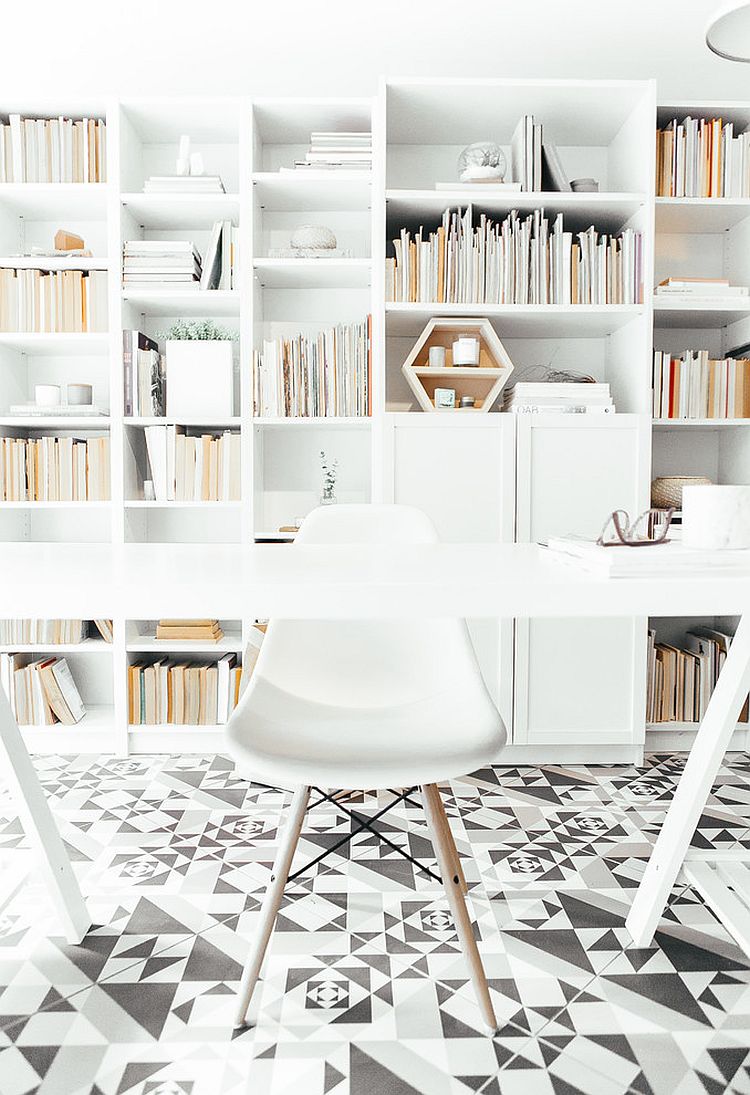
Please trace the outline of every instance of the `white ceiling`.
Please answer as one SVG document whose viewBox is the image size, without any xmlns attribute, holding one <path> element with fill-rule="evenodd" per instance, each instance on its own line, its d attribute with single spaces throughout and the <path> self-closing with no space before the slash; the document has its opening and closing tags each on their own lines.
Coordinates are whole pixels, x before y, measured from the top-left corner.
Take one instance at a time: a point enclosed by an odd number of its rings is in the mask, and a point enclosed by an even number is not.
<svg viewBox="0 0 750 1095">
<path fill-rule="evenodd" d="M 3 40 L 0 97 L 65 95 L 145 94 L 371 94 L 380 75 L 524 76 L 658 78 L 660 98 L 750 98 L 750 66 L 725 61 L 710 54 L 704 43 L 705 25 L 722 0 L 366 0 L 88 0 L 13 0 L 4 0 L 0 36 Z"/>
</svg>

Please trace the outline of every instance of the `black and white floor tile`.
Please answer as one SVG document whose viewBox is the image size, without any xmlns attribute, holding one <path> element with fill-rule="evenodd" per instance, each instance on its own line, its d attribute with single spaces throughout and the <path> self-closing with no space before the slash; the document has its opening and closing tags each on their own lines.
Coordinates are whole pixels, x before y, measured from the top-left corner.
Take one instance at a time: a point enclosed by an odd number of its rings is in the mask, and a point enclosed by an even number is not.
<svg viewBox="0 0 750 1095">
<path fill-rule="evenodd" d="M 79 948 L 65 945 L 40 880 L 30 871 L 25 839 L 8 792 L 0 788 L 0 1095 L 416 1095 L 720 1095 L 750 1095 L 750 963 L 688 886 L 678 885 L 652 947 L 634 948 L 623 923 L 681 769 L 680 757 L 652 756 L 644 767 L 559 767 L 484 770 L 444 788 L 446 807 L 466 872 L 476 933 L 501 1028 L 495 1039 L 484 1034 L 440 884 L 363 831 L 291 882 L 246 1030 L 232 1031 L 232 1014 L 242 965 L 270 872 L 285 793 L 247 783 L 222 756 L 120 759 L 47 757 L 36 760 L 97 925 Z M 699 847 L 750 851 L 750 761 L 739 755 L 726 762 L 693 841 Z M 308 816 L 295 865 L 311 861 L 351 831 L 351 820 L 324 802 Z M 403 801 L 381 823 L 387 838 L 435 870 L 421 809 Z M 361 794 L 348 801 L 350 808 L 371 815 L 389 795 Z"/>
</svg>

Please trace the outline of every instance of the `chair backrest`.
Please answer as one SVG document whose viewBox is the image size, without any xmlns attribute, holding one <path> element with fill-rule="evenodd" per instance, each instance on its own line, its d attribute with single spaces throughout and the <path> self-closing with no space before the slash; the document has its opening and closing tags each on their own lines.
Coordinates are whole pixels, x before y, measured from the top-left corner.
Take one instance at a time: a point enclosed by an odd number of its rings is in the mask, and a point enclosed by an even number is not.
<svg viewBox="0 0 750 1095">
<path fill-rule="evenodd" d="M 464 620 L 442 617 L 425 619 L 397 618 L 390 620 L 271 620 L 243 703 L 252 702 L 253 686 L 263 681 L 299 699 L 333 707 L 391 707 L 455 690 L 485 689 Z M 293 546 L 279 550 L 295 550 L 297 546 L 318 544 L 433 545 L 439 541 L 434 525 L 422 511 L 406 505 L 335 505 L 317 508 L 305 519 Z"/>
</svg>

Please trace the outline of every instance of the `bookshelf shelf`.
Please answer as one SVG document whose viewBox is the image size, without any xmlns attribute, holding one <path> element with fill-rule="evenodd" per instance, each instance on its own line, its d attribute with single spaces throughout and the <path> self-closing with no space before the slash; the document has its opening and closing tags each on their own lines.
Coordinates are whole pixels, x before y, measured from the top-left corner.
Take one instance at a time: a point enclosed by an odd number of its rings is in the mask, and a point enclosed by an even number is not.
<svg viewBox="0 0 750 1095">
<path fill-rule="evenodd" d="M 6 346 L 14 350 L 31 355 L 107 354 L 109 346 L 109 337 L 107 333 L 97 332 L 0 332 L 0 348 Z"/>
<path fill-rule="evenodd" d="M 750 299 L 738 303 L 723 301 L 714 302 L 698 301 L 678 301 L 655 299 L 653 305 L 655 326 L 667 328 L 722 328 L 740 319 L 750 316 Z"/>
<path fill-rule="evenodd" d="M 293 428 L 318 427 L 344 428 L 355 427 L 369 429 L 372 424 L 372 418 L 368 416 L 318 416 L 296 417 L 269 417 L 253 416 L 250 423 L 254 426 L 267 429 L 280 428 L 289 429 Z"/>
<path fill-rule="evenodd" d="M 389 335 L 416 337 L 431 318 L 488 317 L 504 337 L 545 337 L 600 338 L 643 316 L 645 312 L 644 305 L 511 305 L 412 303 L 389 302 L 384 305 Z"/>
<path fill-rule="evenodd" d="M 240 292 L 235 290 L 206 290 L 152 289 L 122 289 L 122 300 L 144 315 L 161 317 L 178 315 L 189 317 L 208 316 L 239 317 L 240 307 Z"/>
<path fill-rule="evenodd" d="M 370 259 L 281 259 L 265 258 L 255 260 L 253 265 L 256 276 L 262 286 L 290 289 L 353 287 L 365 288 L 370 285 L 372 265 Z"/>
<path fill-rule="evenodd" d="M 37 256 L 1 256 L 0 261 L 0 267 L 8 267 L 18 269 L 35 269 L 55 271 L 62 270 L 108 270 L 109 263 L 107 257 L 93 257 Z"/>
<path fill-rule="evenodd" d="M 193 418 L 182 417 L 178 419 L 167 417 L 144 417 L 130 416 L 123 418 L 123 426 L 142 428 L 147 426 L 175 424 L 190 427 L 204 427 L 208 429 L 239 428 L 243 422 L 243 417 L 235 416 L 221 419 Z"/>
<path fill-rule="evenodd" d="M 687 429 L 715 430 L 741 428 L 747 428 L 750 424 L 750 418 L 711 419 L 707 418 L 697 418 L 695 419 L 653 419 L 652 426 L 656 429 L 662 430 Z"/>
<path fill-rule="evenodd" d="M 260 208 L 270 211 L 286 211 L 303 212 L 327 210 L 350 211 L 367 211 L 371 204 L 371 174 L 364 172 L 322 172 L 316 173 L 300 171 L 298 175 L 278 172 L 257 172 L 252 175 L 253 189 Z"/>
<path fill-rule="evenodd" d="M 27 416 L 0 416 L 0 427 L 12 427 L 26 430 L 75 429 L 106 430 L 110 429 L 111 419 L 107 416 L 49 416 L 29 415 Z"/>
<path fill-rule="evenodd" d="M 106 219 L 107 209 L 106 201 L 109 190 L 107 183 L 2 183 L 0 187 L 0 207 L 19 217 L 36 220 L 50 220 L 62 215 L 84 221 L 100 221 Z"/>
<path fill-rule="evenodd" d="M 128 509 L 184 509 L 207 508 L 214 509 L 239 509 L 242 505 L 242 501 L 166 501 L 135 499 L 125 499 L 124 506 Z"/>
<path fill-rule="evenodd" d="M 191 653 L 203 655 L 222 655 L 229 652 L 242 652 L 243 648 L 241 636 L 234 634 L 225 634 L 224 638 L 213 644 L 204 643 L 198 640 L 194 641 L 172 641 L 158 640 L 153 636 L 142 636 L 138 640 L 127 643 L 126 650 L 130 653 L 158 653 L 170 655 L 181 653 Z"/>
<path fill-rule="evenodd" d="M 691 234 L 714 234 L 726 231 L 750 216 L 750 199 L 720 198 L 676 198 L 656 197 L 655 202 L 655 219 L 657 232 L 668 234 L 676 233 Z"/>
<path fill-rule="evenodd" d="M 236 223 L 240 214 L 240 195 L 231 193 L 202 194 L 167 193 L 160 194 L 132 193 L 121 195 L 121 204 L 143 228 L 150 229 L 178 230 L 183 229 L 205 229 L 217 220 L 231 220 Z"/>
<path fill-rule="evenodd" d="M 24 510 L 70 510 L 75 509 L 91 511 L 99 509 L 111 508 L 112 501 L 93 501 L 0 501 L 0 510 L 9 510 L 13 509 Z"/>
<path fill-rule="evenodd" d="M 97 655 L 106 654 L 111 654 L 113 650 L 113 644 L 106 642 L 102 639 L 88 638 L 80 643 L 64 643 L 0 644 L 0 653 L 10 652 L 17 653 L 43 653 L 52 655 L 73 654 Z"/>
</svg>

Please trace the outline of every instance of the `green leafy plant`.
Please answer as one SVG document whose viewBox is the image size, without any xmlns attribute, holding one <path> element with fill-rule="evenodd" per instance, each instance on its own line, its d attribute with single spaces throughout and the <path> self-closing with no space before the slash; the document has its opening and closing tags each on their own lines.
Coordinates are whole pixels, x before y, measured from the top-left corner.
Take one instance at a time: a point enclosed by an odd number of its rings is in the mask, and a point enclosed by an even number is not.
<svg viewBox="0 0 750 1095">
<path fill-rule="evenodd" d="M 335 498 L 335 489 L 338 471 L 338 460 L 329 461 L 325 452 L 321 450 L 320 453 L 321 466 L 323 474 L 323 493 L 322 497 L 327 500 L 331 500 Z"/>
<path fill-rule="evenodd" d="M 183 319 L 178 319 L 167 331 L 160 333 L 160 338 L 168 340 L 231 340 L 236 337 L 233 333 L 217 325 L 211 320 L 198 320 L 189 322 Z"/>
</svg>

